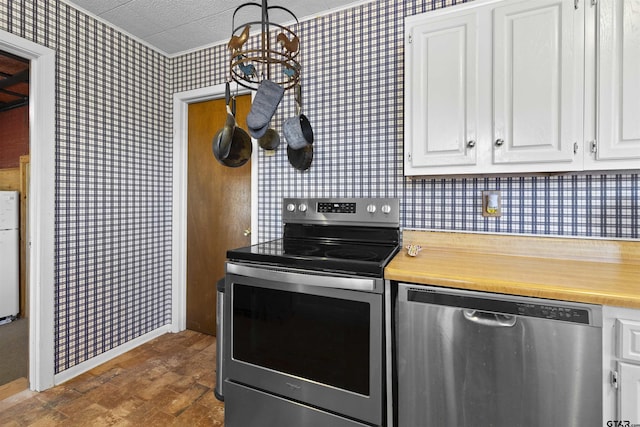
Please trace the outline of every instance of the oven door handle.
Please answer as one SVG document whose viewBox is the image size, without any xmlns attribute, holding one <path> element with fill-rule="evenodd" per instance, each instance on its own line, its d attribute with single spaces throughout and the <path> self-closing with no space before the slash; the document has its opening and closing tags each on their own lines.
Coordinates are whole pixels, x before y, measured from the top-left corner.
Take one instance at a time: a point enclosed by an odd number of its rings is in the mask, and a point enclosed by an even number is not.
<svg viewBox="0 0 640 427">
<path fill-rule="evenodd" d="M 283 283 L 296 284 L 301 284 L 326 288 L 334 288 L 374 292 L 382 292 L 381 285 L 381 280 L 372 278 L 361 278 L 314 274 L 313 272 L 297 272 L 289 270 L 285 271 L 276 269 L 269 267 L 256 267 L 227 262 L 226 267 L 227 273 L 250 277 L 254 277 Z"/>
</svg>

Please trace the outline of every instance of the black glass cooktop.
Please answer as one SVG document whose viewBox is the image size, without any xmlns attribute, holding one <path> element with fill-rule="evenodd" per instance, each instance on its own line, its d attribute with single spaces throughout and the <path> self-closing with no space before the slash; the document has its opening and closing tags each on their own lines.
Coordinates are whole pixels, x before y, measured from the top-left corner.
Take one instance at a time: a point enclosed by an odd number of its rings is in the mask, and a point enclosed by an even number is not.
<svg viewBox="0 0 640 427">
<path fill-rule="evenodd" d="M 231 260 L 246 261 L 285 267 L 382 277 L 384 268 L 399 249 L 397 229 L 378 229 L 352 228 L 340 230 L 335 228 L 292 226 L 286 225 L 283 238 L 228 251 L 227 258 Z"/>
</svg>

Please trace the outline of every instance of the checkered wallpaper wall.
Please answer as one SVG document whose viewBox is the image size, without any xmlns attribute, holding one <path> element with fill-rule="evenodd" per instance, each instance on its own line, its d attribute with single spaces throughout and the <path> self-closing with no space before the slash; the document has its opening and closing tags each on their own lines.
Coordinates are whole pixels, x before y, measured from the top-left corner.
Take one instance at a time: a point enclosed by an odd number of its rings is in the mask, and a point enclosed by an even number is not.
<svg viewBox="0 0 640 427">
<path fill-rule="evenodd" d="M 6 0 L 0 3 L 0 29 L 57 50 L 56 123 L 56 324 L 56 372 L 60 372 L 169 322 L 171 309 L 171 93 L 225 82 L 228 50 L 223 45 L 168 59 L 56 0 Z M 407 180 L 402 176 L 403 88 L 403 17 L 448 5 L 452 1 L 382 0 L 300 23 L 298 31 L 303 43 L 303 112 L 310 118 L 316 137 L 313 166 L 306 173 L 289 167 L 285 150 L 259 158 L 259 240 L 278 238 L 281 233 L 280 205 L 282 197 L 297 196 L 322 197 L 359 196 L 400 197 L 402 208 L 402 225 L 407 227 L 585 236 L 638 238 L 639 185 L 638 173 L 573 174 L 548 177 L 508 177 Z M 503 189 L 506 215 L 499 219 L 484 219 L 478 215 L 480 189 Z M 292 96 L 288 93 L 272 124 L 279 128 L 294 112 Z"/>
<path fill-rule="evenodd" d="M 279 150 L 275 156 L 266 156 L 262 151 L 259 160 L 259 240 L 275 239 L 281 235 L 280 203 L 283 197 L 400 197 L 402 227 L 556 235 L 639 238 L 639 182 L 638 173 L 569 174 L 552 176 L 443 178 L 410 180 L 402 176 L 403 112 L 403 51 L 404 17 L 451 5 L 454 1 L 380 0 L 300 23 L 296 31 L 301 38 L 303 112 L 311 121 L 315 136 L 313 164 L 308 171 L 300 172 L 289 166 L 285 149 Z M 228 52 L 225 45 L 174 59 L 175 90 L 185 90 L 225 81 Z M 500 189 L 503 195 L 503 216 L 499 218 L 481 217 L 481 190 Z M 295 114 L 292 95 L 287 93 L 272 123 L 280 130 L 284 120 Z M 211 74 L 202 75 L 207 68 Z"/>
<path fill-rule="evenodd" d="M 55 342 L 55 371 L 60 372 L 170 322 L 171 300 L 171 203 L 172 133 L 168 59 L 111 28 L 57 1 L 52 0 L 20 1 L 7 0 L 0 4 L 0 28 L 56 50 L 56 117 Z"/>
</svg>

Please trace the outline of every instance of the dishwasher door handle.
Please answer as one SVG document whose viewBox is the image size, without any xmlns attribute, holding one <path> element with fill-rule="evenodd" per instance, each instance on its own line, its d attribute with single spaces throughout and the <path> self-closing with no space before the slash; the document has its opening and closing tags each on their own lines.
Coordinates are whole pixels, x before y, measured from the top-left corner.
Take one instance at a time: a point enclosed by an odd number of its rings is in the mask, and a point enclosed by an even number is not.
<svg viewBox="0 0 640 427">
<path fill-rule="evenodd" d="M 516 324 L 517 318 L 512 315 L 500 314 L 475 310 L 465 309 L 463 312 L 464 317 L 471 322 L 486 326 L 495 327 L 512 327 Z"/>
</svg>

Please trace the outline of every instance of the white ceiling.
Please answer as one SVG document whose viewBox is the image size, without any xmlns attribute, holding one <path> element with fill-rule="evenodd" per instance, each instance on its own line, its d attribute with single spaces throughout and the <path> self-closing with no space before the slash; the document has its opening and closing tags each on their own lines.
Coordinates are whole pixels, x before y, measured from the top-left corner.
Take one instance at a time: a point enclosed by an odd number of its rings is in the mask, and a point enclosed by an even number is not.
<svg viewBox="0 0 640 427">
<path fill-rule="evenodd" d="M 169 56 L 213 45 L 227 42 L 231 36 L 233 11 L 240 5 L 250 0 L 73 0 L 62 0 L 78 9 L 109 23 Z M 267 5 L 285 7 L 295 14 L 299 21 L 326 14 L 327 12 L 370 1 L 356 0 L 270 0 Z M 261 8 L 256 6 L 242 8 L 236 16 L 235 26 L 252 21 L 261 21 Z M 269 20 L 286 25 L 296 21 L 288 14 L 274 9 L 269 14 Z M 262 0 L 254 0 L 250 2 L 260 4 Z"/>
</svg>

